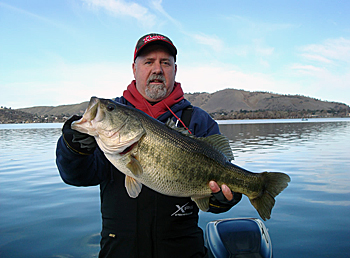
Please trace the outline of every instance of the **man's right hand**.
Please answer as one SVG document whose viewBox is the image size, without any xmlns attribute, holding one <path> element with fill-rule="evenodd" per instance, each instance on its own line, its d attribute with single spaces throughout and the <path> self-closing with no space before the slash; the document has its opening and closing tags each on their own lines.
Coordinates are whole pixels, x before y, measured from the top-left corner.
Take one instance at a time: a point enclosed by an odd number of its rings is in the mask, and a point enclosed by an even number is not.
<svg viewBox="0 0 350 258">
<path fill-rule="evenodd" d="M 62 130 L 64 140 L 68 148 L 74 152 L 79 154 L 88 155 L 93 153 L 97 145 L 96 141 L 95 141 L 94 137 L 87 134 L 81 133 L 75 130 L 71 129 L 71 125 L 73 121 L 75 121 L 79 120 L 82 116 L 73 115 L 65 122 L 63 127 Z"/>
</svg>

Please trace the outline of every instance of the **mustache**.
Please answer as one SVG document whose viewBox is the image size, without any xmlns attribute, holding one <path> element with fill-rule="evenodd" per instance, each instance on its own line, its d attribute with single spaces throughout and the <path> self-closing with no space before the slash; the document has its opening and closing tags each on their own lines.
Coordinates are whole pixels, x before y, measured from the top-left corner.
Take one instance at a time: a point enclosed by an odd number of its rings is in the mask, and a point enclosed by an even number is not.
<svg viewBox="0 0 350 258">
<path fill-rule="evenodd" d="M 162 75 L 153 74 L 151 75 L 150 76 L 147 81 L 147 85 L 149 85 L 149 83 L 153 81 L 157 81 L 163 83 L 164 85 L 166 80 L 165 77 Z"/>
</svg>

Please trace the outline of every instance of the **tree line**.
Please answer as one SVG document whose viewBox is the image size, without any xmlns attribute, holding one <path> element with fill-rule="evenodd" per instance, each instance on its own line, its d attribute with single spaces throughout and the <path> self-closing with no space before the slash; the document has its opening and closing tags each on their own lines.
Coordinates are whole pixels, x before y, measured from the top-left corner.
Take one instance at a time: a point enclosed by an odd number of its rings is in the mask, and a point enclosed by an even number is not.
<svg viewBox="0 0 350 258">
<path fill-rule="evenodd" d="M 244 119 L 285 119 L 308 118 L 321 118 L 342 117 L 348 117 L 350 112 L 346 109 L 334 110 L 333 109 L 329 110 L 312 110 L 290 111 L 263 110 L 241 110 L 239 111 L 223 111 L 214 112 L 209 114 L 216 120 Z"/>
</svg>

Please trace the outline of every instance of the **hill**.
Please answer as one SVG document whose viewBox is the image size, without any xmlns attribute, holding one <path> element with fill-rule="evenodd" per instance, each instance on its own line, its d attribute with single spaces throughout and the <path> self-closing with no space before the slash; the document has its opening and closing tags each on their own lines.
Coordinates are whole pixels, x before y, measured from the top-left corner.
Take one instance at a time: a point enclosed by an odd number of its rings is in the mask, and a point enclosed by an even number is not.
<svg viewBox="0 0 350 258">
<path fill-rule="evenodd" d="M 208 112 L 216 119 L 243 119 L 248 118 L 252 119 L 271 118 L 288 118 L 311 117 L 340 117 L 347 116 L 350 110 L 349 106 L 343 103 L 323 101 L 313 98 L 297 95 L 286 95 L 264 92 L 251 92 L 242 90 L 230 89 L 224 89 L 211 94 L 207 93 L 201 93 L 185 94 L 185 97 L 194 105 L 200 107 Z"/>
<path fill-rule="evenodd" d="M 201 93 L 185 94 L 185 96 L 193 105 L 198 106 L 210 113 L 221 111 L 238 111 L 242 110 L 253 111 L 259 110 L 274 111 L 290 111 L 313 110 L 330 110 L 332 109 L 337 110 L 350 107 L 341 103 L 323 101 L 313 98 L 297 95 L 285 95 L 263 92 L 251 92 L 242 90 L 230 89 L 225 89 L 211 94 L 207 93 Z"/>
<path fill-rule="evenodd" d="M 66 116 L 68 117 L 74 114 L 78 114 L 82 115 L 88 105 L 88 101 L 87 101 L 77 104 L 66 105 L 54 106 L 38 106 L 26 108 L 18 109 L 18 110 L 40 116 L 48 115 L 49 116 Z"/>
<path fill-rule="evenodd" d="M 208 112 L 215 119 L 244 119 L 248 118 L 252 119 L 271 118 L 288 118 L 311 117 L 343 117 L 348 116 L 350 109 L 348 105 L 336 102 L 322 101 L 317 99 L 299 95 L 286 95 L 264 92 L 255 92 L 233 89 L 226 89 L 211 93 L 186 93 L 185 98 L 189 100 L 193 105 L 201 108 Z M 68 117 L 74 114 L 82 114 L 88 105 L 88 101 L 78 104 L 55 106 L 41 106 L 18 109 L 17 111 L 21 111 L 31 114 L 39 121 L 63 121 Z"/>
<path fill-rule="evenodd" d="M 27 123 L 35 121 L 34 116 L 34 115 L 29 113 L 18 110 L 14 110 L 10 108 L 2 107 L 0 109 L 0 124 L 3 123 Z"/>
</svg>

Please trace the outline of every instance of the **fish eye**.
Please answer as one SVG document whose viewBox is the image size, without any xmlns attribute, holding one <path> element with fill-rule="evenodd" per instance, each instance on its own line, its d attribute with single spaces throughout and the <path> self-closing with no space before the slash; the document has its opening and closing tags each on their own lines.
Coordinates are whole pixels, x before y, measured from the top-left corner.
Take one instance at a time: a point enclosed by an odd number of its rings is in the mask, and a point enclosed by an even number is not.
<svg viewBox="0 0 350 258">
<path fill-rule="evenodd" d="M 116 106 L 113 104 L 108 104 L 107 109 L 108 111 L 112 111 L 115 110 Z"/>
</svg>

